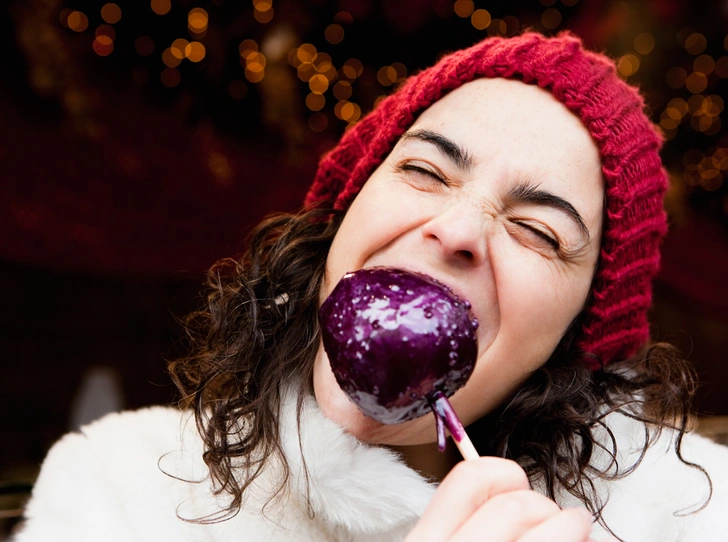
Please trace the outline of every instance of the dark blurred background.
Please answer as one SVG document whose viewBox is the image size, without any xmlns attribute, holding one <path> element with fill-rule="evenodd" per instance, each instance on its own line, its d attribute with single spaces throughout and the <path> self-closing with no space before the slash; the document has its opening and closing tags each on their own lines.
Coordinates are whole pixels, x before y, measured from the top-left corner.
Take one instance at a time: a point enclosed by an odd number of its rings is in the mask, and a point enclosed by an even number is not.
<svg viewBox="0 0 728 542">
<path fill-rule="evenodd" d="M 106 1 L 10 0 L 0 5 L 0 282 L 1 287 L 0 374 L 0 535 L 12 524 L 47 449 L 63 433 L 105 411 L 174 401 L 176 393 L 165 372 L 165 363 L 184 348 L 177 319 L 196 306 L 205 269 L 217 259 L 240 252 L 245 232 L 268 212 L 298 209 L 320 157 L 351 123 L 355 122 L 407 75 L 431 64 L 444 52 L 469 45 L 489 35 L 512 35 L 530 28 L 550 35 L 569 28 L 589 45 L 616 58 L 621 75 L 644 90 L 649 114 L 665 133 L 664 160 L 671 178 L 668 206 L 671 224 L 652 314 L 655 337 L 675 343 L 694 362 L 703 383 L 697 402 L 701 416 L 728 415 L 728 182 L 728 133 L 723 126 L 728 73 L 728 1 L 650 0 L 531 0 L 527 1 L 415 0 L 124 0 Z"/>
</svg>

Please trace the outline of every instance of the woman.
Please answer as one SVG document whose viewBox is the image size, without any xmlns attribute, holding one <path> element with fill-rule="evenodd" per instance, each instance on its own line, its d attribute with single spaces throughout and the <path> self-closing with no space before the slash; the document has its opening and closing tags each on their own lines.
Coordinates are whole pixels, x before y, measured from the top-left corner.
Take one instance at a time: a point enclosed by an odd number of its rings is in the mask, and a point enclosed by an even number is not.
<svg viewBox="0 0 728 542">
<path fill-rule="evenodd" d="M 242 260 L 219 263 L 210 274 L 209 307 L 191 317 L 192 355 L 169 366 L 188 412 L 159 408 L 113 415 L 61 440 L 48 455 L 27 510 L 27 524 L 15 540 L 402 540 L 584 541 L 602 538 L 607 530 L 625 541 L 720 540 L 719 513 L 726 505 L 728 450 L 686 431 L 694 380 L 690 369 L 667 345 L 649 344 L 646 314 L 666 221 L 661 205 L 667 179 L 659 158 L 660 137 L 643 113 L 640 95 L 617 77 L 611 60 L 585 51 L 572 35 L 549 38 L 530 33 L 514 38 L 494 38 L 453 54 L 411 79 L 350 131 L 322 161 L 302 216 L 276 216 L 259 225 Z M 436 451 L 434 423 L 430 416 L 387 427 L 360 414 L 334 380 L 318 331 L 317 309 L 345 272 L 373 266 L 395 267 L 434 275 L 470 301 L 480 322 L 478 359 L 471 379 L 451 400 L 483 458 L 457 464 L 457 454 Z"/>
</svg>

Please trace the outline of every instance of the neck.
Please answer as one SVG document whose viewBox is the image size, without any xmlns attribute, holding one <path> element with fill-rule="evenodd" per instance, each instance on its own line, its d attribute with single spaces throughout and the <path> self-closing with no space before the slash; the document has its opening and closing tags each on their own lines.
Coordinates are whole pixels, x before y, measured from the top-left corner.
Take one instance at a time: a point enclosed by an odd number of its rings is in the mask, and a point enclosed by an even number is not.
<svg viewBox="0 0 728 542">
<path fill-rule="evenodd" d="M 389 446 L 389 448 L 398 453 L 407 465 L 414 470 L 427 479 L 439 482 L 446 476 L 455 464 L 459 462 L 461 458 L 459 453 L 451 438 L 448 438 L 446 449 L 443 453 L 439 451 L 436 443 L 431 443 L 419 445 L 403 446 Z"/>
</svg>

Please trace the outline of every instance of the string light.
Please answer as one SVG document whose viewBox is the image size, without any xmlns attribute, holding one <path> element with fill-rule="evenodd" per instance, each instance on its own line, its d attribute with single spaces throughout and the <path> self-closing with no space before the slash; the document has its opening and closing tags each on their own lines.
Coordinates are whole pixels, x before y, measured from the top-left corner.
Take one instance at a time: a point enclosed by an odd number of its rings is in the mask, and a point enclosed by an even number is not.
<svg viewBox="0 0 728 542">
<path fill-rule="evenodd" d="M 297 44 L 292 29 L 275 53 L 267 44 L 263 48 L 253 39 L 243 39 L 238 45 L 241 70 L 226 86 L 227 96 L 234 101 L 244 100 L 249 95 L 249 85 L 263 80 L 270 69 L 270 77 L 281 77 L 280 62 L 286 60 L 302 83 L 302 99 L 308 112 L 308 127 L 315 132 L 322 132 L 336 122 L 351 124 L 361 119 L 362 106 L 357 103 L 360 99 L 370 107 L 372 99 L 388 87 L 401 83 L 407 76 L 408 70 L 404 63 L 394 62 L 389 65 L 366 65 L 356 58 L 338 58 L 336 63 L 327 52 L 321 51 L 312 43 Z M 682 51 L 664 75 L 663 93 L 657 92 L 651 100 L 660 107 L 655 109 L 656 121 L 668 141 L 679 132 L 711 137 L 721 134 L 723 101 L 719 94 L 728 75 L 728 54 L 717 52 L 712 47 L 714 36 L 706 36 L 697 29 L 685 26 L 674 36 Z M 199 6 L 186 10 L 187 38 L 176 38 L 161 54 L 163 68 L 159 76 L 162 84 L 170 89 L 181 83 L 180 65 L 186 60 L 198 64 L 207 60 L 206 36 L 211 24 L 210 15 L 221 2 L 215 0 L 205 5 L 211 13 Z M 523 22 L 517 17 L 505 13 L 501 20 L 471 0 L 447 0 L 438 3 L 435 12 L 438 17 L 451 20 L 491 36 L 519 34 Z M 105 2 L 100 10 L 101 20 L 78 9 L 64 8 L 58 14 L 60 24 L 73 32 L 84 33 L 89 27 L 89 17 L 94 23 L 92 50 L 101 57 L 113 54 L 119 28 L 114 26 L 122 20 L 122 10 L 116 2 Z M 683 183 L 692 189 L 717 190 L 722 185 L 728 165 L 728 138 L 723 138 L 722 143 L 704 152 L 694 148 L 683 156 Z M 617 70 L 622 77 L 639 77 L 642 84 L 656 64 L 647 60 L 655 51 L 657 39 L 664 40 L 665 34 L 645 30 L 654 27 L 643 25 L 617 60 Z M 352 6 L 352 11 L 339 11 L 321 26 L 314 43 L 324 48 L 341 44 L 355 19 L 365 15 Z M 555 31 L 564 24 L 564 16 L 572 11 L 560 11 L 577 4 L 579 0 L 540 0 L 543 12 L 528 21 L 529 25 L 541 23 L 544 30 Z M 274 0 L 251 0 L 253 18 L 260 28 L 274 19 Z M 170 43 L 166 40 L 156 42 L 149 34 L 132 38 L 136 53 L 145 57 L 154 54 L 157 45 Z M 166 15 L 173 9 L 171 0 L 150 0 L 151 11 L 157 15 Z M 253 28 L 250 32 L 265 44 L 270 42 L 271 31 L 262 34 Z M 728 35 L 719 37 L 728 52 Z M 721 203 L 728 215 L 728 203 Z M 375 104 L 384 98 L 376 97 Z M 341 51 L 338 47 L 328 52 Z"/>
</svg>

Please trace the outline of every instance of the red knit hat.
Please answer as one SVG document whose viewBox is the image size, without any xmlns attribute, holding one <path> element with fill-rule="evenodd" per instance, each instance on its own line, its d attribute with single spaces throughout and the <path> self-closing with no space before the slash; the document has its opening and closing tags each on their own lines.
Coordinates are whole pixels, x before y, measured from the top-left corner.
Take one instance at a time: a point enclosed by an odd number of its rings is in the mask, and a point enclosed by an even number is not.
<svg viewBox="0 0 728 542">
<path fill-rule="evenodd" d="M 586 51 L 578 38 L 566 32 L 550 39 L 534 32 L 511 38 L 489 38 L 471 47 L 446 56 L 434 66 L 411 77 L 392 95 L 382 100 L 378 107 L 345 133 L 338 145 L 321 160 L 315 180 L 306 197 L 306 205 L 329 201 L 338 209 L 345 210 L 373 172 L 420 113 L 447 93 L 472 80 L 482 77 L 502 77 L 518 79 L 545 88 L 583 121 L 600 150 L 606 198 L 602 246 L 590 298 L 575 342 L 586 355 L 585 362 L 593 369 L 630 356 L 649 338 L 647 311 L 651 303 L 651 281 L 659 266 L 659 245 L 666 232 L 666 218 L 662 205 L 668 179 L 659 156 L 661 137 L 643 111 L 643 101 L 637 90 L 620 79 L 611 60 L 602 55 Z"/>
</svg>

